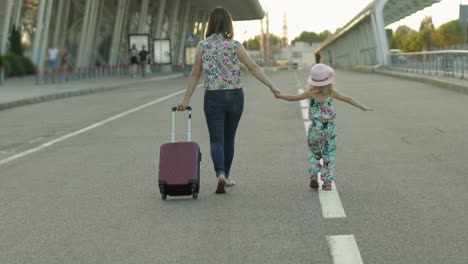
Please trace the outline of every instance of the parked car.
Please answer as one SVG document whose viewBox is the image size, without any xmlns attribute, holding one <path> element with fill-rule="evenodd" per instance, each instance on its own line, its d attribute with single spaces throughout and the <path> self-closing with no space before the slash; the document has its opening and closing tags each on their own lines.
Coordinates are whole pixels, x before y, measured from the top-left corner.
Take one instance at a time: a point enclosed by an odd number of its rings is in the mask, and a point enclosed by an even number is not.
<svg viewBox="0 0 468 264">
<path fill-rule="evenodd" d="M 392 64 L 405 64 L 407 63 L 407 59 L 405 55 L 404 55 L 402 50 L 400 49 L 390 49 L 390 53 L 391 61 Z"/>
</svg>

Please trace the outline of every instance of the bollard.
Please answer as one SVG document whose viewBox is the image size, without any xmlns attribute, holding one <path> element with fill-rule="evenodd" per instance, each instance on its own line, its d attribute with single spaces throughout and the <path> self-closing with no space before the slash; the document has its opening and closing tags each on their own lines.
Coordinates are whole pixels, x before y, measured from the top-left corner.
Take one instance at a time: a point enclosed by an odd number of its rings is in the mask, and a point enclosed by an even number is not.
<svg viewBox="0 0 468 264">
<path fill-rule="evenodd" d="M 44 69 L 44 83 L 47 84 L 48 84 L 48 83 L 49 79 L 48 81 L 49 75 L 48 77 L 49 73 L 47 68 L 45 71 Z"/>
<path fill-rule="evenodd" d="M 36 85 L 39 85 L 40 79 L 39 81 L 40 76 L 39 78 L 39 72 L 38 68 L 35 68 L 34 72 Z"/>
<path fill-rule="evenodd" d="M 52 84 L 55 84 L 56 82 L 56 76 L 57 72 L 55 68 L 54 67 L 51 71 L 51 80 Z"/>
<path fill-rule="evenodd" d="M 4 69 L 2 65 L 0 65 L 0 84 L 1 86 L 4 82 Z"/>
</svg>

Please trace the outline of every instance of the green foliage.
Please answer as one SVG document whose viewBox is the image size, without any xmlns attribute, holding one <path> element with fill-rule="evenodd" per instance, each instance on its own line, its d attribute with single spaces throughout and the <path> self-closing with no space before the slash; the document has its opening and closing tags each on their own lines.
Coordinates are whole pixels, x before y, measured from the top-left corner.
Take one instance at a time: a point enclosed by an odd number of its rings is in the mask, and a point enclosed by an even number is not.
<svg viewBox="0 0 468 264">
<path fill-rule="evenodd" d="M 463 31 L 461 26 L 459 25 L 458 20 L 454 20 L 446 23 L 442 25 L 436 30 L 431 34 L 430 38 L 433 43 L 437 46 L 440 47 L 444 47 L 452 45 L 461 44 L 463 40 L 462 39 L 462 35 Z"/>
<path fill-rule="evenodd" d="M 463 31 L 457 20 L 448 22 L 435 29 L 432 24 L 432 18 L 426 16 L 421 23 L 420 29 L 419 33 L 406 26 L 399 26 L 389 41 L 389 45 L 391 49 L 400 49 L 406 52 L 418 52 L 424 50 L 430 50 L 435 47 L 439 47 L 441 48 L 453 45 L 462 44 L 462 36 Z"/>
<path fill-rule="evenodd" d="M 15 26 L 13 26 L 9 37 L 10 47 L 10 52 L 16 54 L 23 57 L 24 49 L 21 42 L 21 34 L 19 30 L 17 30 Z"/>
<path fill-rule="evenodd" d="M 30 59 L 23 56 L 20 56 L 16 54 L 10 53 L 3 55 L 0 59 L 4 68 L 5 74 L 8 77 L 23 76 L 27 74 L 33 74 L 35 70 L 35 66 Z"/>
<path fill-rule="evenodd" d="M 25 75 L 31 75 L 35 73 L 35 71 L 36 67 L 32 61 L 32 60 L 27 57 L 23 56 L 20 57 L 23 67 L 24 67 L 24 71 Z"/>
<path fill-rule="evenodd" d="M 262 36 L 258 35 L 253 38 L 243 42 L 243 46 L 247 48 L 245 49 L 252 50 L 260 50 L 261 37 Z M 270 42 L 271 45 L 274 46 L 280 45 L 282 41 L 281 37 L 271 34 L 269 34 Z M 266 36 L 264 40 L 266 41 Z"/>
<path fill-rule="evenodd" d="M 328 38 L 331 34 L 331 32 L 327 30 L 324 31 L 318 34 L 314 32 L 303 31 L 300 35 L 293 40 L 292 39 L 292 43 L 298 42 L 298 41 L 310 43 L 309 44 L 315 43 L 319 43 L 323 41 Z"/>
</svg>

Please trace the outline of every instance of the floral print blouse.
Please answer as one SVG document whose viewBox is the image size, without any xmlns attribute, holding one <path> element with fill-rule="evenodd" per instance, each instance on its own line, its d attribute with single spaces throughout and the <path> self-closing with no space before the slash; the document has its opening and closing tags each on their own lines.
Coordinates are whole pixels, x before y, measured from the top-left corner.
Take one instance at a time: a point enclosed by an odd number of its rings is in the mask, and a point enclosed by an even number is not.
<svg viewBox="0 0 468 264">
<path fill-rule="evenodd" d="M 240 62 L 237 56 L 237 49 L 239 42 L 235 40 L 225 38 L 220 32 L 219 34 L 214 34 L 200 42 L 200 47 L 203 67 L 204 83 L 205 90 L 221 90 L 242 88 L 240 76 L 241 75 L 240 66 Z"/>
</svg>

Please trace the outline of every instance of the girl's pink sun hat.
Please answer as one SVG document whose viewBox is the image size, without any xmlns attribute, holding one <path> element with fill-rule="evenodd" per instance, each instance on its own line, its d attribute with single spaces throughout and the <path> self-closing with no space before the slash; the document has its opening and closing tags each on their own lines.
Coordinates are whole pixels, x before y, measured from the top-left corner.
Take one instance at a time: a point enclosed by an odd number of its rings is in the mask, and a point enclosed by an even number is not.
<svg viewBox="0 0 468 264">
<path fill-rule="evenodd" d="M 307 80 L 310 85 L 318 87 L 322 86 L 326 86 L 334 81 L 334 70 L 330 67 L 324 64 L 319 63 L 314 65 L 313 65 L 311 69 L 311 74 Z"/>
</svg>

